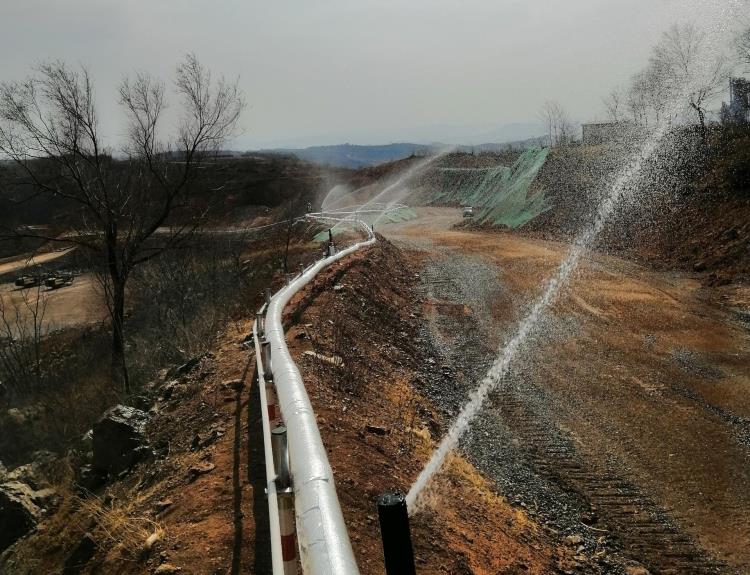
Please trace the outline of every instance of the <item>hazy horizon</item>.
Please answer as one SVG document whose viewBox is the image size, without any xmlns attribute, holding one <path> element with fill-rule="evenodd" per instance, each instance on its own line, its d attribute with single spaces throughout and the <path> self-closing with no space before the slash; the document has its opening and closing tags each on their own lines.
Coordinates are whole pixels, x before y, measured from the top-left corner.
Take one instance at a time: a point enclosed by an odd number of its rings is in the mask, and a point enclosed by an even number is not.
<svg viewBox="0 0 750 575">
<path fill-rule="evenodd" d="M 576 121 L 592 121 L 603 118 L 602 97 L 645 65 L 651 48 L 662 32 L 674 23 L 709 21 L 727 3 L 692 0 L 573 0 L 552 5 L 511 0 L 505 2 L 426 0 L 351 3 L 344 0 L 332 0 L 314 5 L 308 2 L 265 3 L 230 0 L 207 5 L 196 0 L 114 3 L 91 0 L 50 1 L 32 0 L 6 5 L 0 28 L 0 81 L 22 80 L 39 61 L 60 58 L 72 64 L 86 64 L 95 80 L 103 129 L 114 142 L 121 131 L 121 115 L 116 103 L 117 85 L 125 75 L 143 70 L 170 82 L 177 62 L 188 52 L 194 52 L 217 76 L 238 77 L 248 103 L 240 134 L 227 147 L 243 149 L 339 144 L 384 144 L 392 142 L 480 144 L 483 137 L 504 126 L 525 126 L 519 139 L 533 136 L 539 110 L 546 100 L 558 100 Z"/>
</svg>

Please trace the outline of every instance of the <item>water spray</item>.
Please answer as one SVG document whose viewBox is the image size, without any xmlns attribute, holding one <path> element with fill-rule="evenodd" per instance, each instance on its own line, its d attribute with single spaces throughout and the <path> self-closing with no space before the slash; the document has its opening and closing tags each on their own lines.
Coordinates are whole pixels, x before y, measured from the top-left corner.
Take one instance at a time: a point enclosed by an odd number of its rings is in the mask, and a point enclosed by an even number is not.
<svg viewBox="0 0 750 575">
<path fill-rule="evenodd" d="M 373 226 L 379 223 L 381 219 L 388 211 L 411 193 L 406 187 L 406 183 L 417 174 L 423 171 L 433 163 L 451 152 L 453 148 L 445 148 L 435 154 L 424 159 L 409 167 L 405 172 L 401 173 L 397 179 L 363 204 L 357 206 L 345 212 L 343 209 L 339 210 L 342 215 L 346 213 L 331 229 L 336 230 L 339 226 L 349 224 L 358 220 L 361 212 L 366 211 L 371 211 L 371 207 L 378 205 L 378 212 L 373 221 Z M 336 185 L 323 200 L 322 205 L 330 207 L 341 202 L 344 196 L 357 194 L 365 188 L 361 188 L 341 195 L 341 188 Z M 340 195 L 333 204 L 329 205 L 329 196 L 335 193 Z M 398 191 L 400 193 L 391 198 L 387 197 Z M 386 198 L 384 202 L 381 198 Z"/>
<path fill-rule="evenodd" d="M 418 497 L 431 479 L 441 468 L 448 453 L 456 447 L 461 437 L 479 411 L 487 397 L 503 380 L 508 372 L 511 362 L 538 322 L 542 314 L 554 300 L 577 266 L 586 248 L 598 235 L 619 201 L 628 188 L 628 184 L 639 175 L 644 161 L 652 154 L 666 130 L 662 129 L 657 137 L 652 137 L 643 149 L 641 154 L 622 171 L 612 189 L 600 206 L 594 223 L 583 233 L 577 239 L 565 260 L 561 263 L 554 277 L 549 281 L 540 297 L 526 316 L 520 323 L 515 334 L 504 347 L 477 388 L 471 394 L 469 399 L 407 494 L 407 503 L 412 514 L 418 510 Z"/>
<path fill-rule="evenodd" d="M 570 280 L 583 255 L 596 239 L 619 204 L 624 200 L 634 195 L 634 189 L 643 174 L 644 165 L 654 154 L 671 129 L 670 121 L 664 120 L 649 135 L 642 146 L 618 173 L 598 207 L 593 223 L 577 237 L 569 252 L 543 290 L 542 294 L 519 324 L 514 334 L 500 350 L 498 356 L 477 388 L 470 394 L 468 402 L 464 406 L 406 496 L 406 501 L 411 514 L 418 512 L 421 504 L 420 496 L 432 478 L 441 468 L 447 456 L 458 444 L 460 439 L 480 410 L 489 394 L 503 382 L 508 373 L 512 361 L 535 328 L 543 314 L 547 310 Z M 683 86 L 680 97 L 676 97 L 671 106 L 672 114 L 665 114 L 665 118 L 678 117 L 684 108 L 684 95 L 690 93 L 691 86 Z M 741 3 L 734 2 L 738 9 Z"/>
</svg>

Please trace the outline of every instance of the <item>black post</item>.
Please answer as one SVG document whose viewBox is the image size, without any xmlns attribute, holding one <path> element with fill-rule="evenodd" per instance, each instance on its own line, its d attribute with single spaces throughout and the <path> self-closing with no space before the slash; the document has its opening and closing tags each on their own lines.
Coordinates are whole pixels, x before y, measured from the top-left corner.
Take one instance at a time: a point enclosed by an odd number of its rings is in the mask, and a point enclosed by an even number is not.
<svg viewBox="0 0 750 575">
<path fill-rule="evenodd" d="M 378 510 L 386 570 L 387 575 L 416 575 L 415 565 L 410 532 L 409 521 L 406 502 L 404 495 L 398 492 L 389 492 L 382 495 L 378 500 Z"/>
</svg>

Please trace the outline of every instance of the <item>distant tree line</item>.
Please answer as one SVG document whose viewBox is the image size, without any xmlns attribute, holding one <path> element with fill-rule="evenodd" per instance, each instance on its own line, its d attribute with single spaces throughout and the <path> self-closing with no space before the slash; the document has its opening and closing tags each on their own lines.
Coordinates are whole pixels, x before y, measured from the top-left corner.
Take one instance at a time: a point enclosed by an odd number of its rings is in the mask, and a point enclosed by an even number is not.
<svg viewBox="0 0 750 575">
<path fill-rule="evenodd" d="M 674 25 L 665 32 L 653 48 L 647 66 L 632 77 L 629 85 L 612 90 L 603 100 L 604 107 L 608 121 L 617 124 L 628 124 L 645 129 L 666 122 L 685 121 L 685 108 L 691 112 L 704 142 L 706 141 L 709 108 L 719 95 L 728 89 L 730 79 L 740 65 L 750 70 L 750 27 L 741 33 L 736 42 L 736 57 L 731 57 L 717 48 L 706 32 L 692 23 Z M 577 142 L 577 127 L 561 104 L 553 101 L 546 101 L 539 113 L 539 118 L 544 123 L 548 144 L 553 147 L 565 147 Z"/>
<path fill-rule="evenodd" d="M 673 25 L 654 47 L 647 66 L 633 77 L 629 86 L 614 89 L 603 101 L 608 118 L 612 123 L 629 122 L 646 128 L 664 121 L 676 121 L 686 105 L 692 112 L 705 142 L 708 107 L 727 87 L 734 68 L 731 58 L 716 49 L 705 32 L 692 24 Z M 739 57 L 746 63 L 750 63 L 750 29 L 741 36 L 738 42 Z"/>
</svg>

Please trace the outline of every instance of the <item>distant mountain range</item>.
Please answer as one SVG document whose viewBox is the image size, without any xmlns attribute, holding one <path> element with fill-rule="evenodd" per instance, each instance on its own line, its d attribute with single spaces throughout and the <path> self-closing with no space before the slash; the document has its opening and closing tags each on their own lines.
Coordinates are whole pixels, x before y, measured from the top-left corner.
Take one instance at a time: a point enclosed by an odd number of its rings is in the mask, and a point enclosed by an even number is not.
<svg viewBox="0 0 750 575">
<path fill-rule="evenodd" d="M 516 149 L 520 150 L 545 144 L 546 138 L 540 137 L 517 141 L 501 143 L 486 143 L 478 145 L 454 145 L 439 143 L 428 144 L 400 143 L 381 145 L 357 145 L 347 144 L 320 146 L 315 146 L 304 148 L 281 148 L 258 150 L 261 152 L 288 155 L 292 155 L 302 160 L 321 165 L 357 169 L 406 158 L 412 155 L 427 155 L 449 147 L 458 151 L 479 153 L 484 152 L 500 152 Z"/>
</svg>

